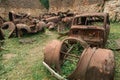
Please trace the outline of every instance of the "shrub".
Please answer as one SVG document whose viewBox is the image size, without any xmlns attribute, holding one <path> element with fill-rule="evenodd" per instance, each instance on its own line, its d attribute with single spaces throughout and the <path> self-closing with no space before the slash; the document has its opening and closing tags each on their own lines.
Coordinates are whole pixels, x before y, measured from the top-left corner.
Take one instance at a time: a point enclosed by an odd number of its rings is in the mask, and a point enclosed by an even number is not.
<svg viewBox="0 0 120 80">
<path fill-rule="evenodd" d="M 43 6 L 47 9 L 49 9 L 49 0 L 39 0 Z"/>
</svg>

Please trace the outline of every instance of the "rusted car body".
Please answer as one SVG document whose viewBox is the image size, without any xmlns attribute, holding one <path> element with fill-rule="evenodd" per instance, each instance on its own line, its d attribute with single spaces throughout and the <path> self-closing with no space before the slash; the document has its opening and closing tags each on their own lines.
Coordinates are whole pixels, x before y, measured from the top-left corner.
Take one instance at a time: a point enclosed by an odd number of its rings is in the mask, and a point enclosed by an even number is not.
<svg viewBox="0 0 120 80">
<path fill-rule="evenodd" d="M 9 16 L 9 20 L 13 22 L 15 22 L 22 19 L 29 18 L 30 16 L 30 14 L 24 13 L 15 13 L 14 11 L 10 11 L 8 15 Z"/>
<path fill-rule="evenodd" d="M 69 37 L 69 38 L 63 40 L 62 42 L 57 40 L 54 40 L 47 45 L 44 50 L 44 61 L 43 63 L 44 65 L 53 75 L 54 76 L 60 80 L 114 80 L 114 67 L 115 69 L 114 55 L 112 51 L 107 49 L 103 49 L 94 47 L 89 47 L 89 46 L 85 41 L 80 38 Z M 63 73 L 60 71 L 65 71 L 63 70 L 62 69 L 63 64 L 64 65 L 66 60 L 70 60 L 71 62 L 71 57 L 73 57 L 77 60 L 76 65 L 76 66 L 72 72 L 67 75 L 66 76 L 65 78 L 60 76 L 59 74 Z M 76 55 L 76 54 L 71 52 L 72 49 L 74 49 L 73 46 L 74 46 L 73 43 L 70 43 L 69 40 L 71 41 L 71 40 L 76 42 L 80 42 L 81 46 L 83 47 L 83 51 L 80 53 Z M 68 49 L 68 44 L 71 45 Z M 70 64 L 66 64 L 68 65 L 67 69 L 70 65 Z M 69 42 L 66 42 L 67 41 Z"/>
<path fill-rule="evenodd" d="M 92 46 L 104 47 L 107 41 L 108 35 L 109 35 L 110 27 L 109 15 L 106 13 L 89 13 L 87 14 L 83 14 L 75 16 L 72 22 L 72 24 L 69 34 L 69 36 L 76 37 L 80 38 L 78 37 L 80 37 L 84 40 L 89 44 Z"/>
<path fill-rule="evenodd" d="M 35 18 L 31 16 L 30 13 L 15 13 L 14 11 L 10 11 L 12 12 L 9 12 L 8 17 L 9 15 L 9 20 L 15 24 L 15 25 L 21 23 L 22 24 L 31 25 L 32 24 L 32 20 Z"/>
<path fill-rule="evenodd" d="M 47 27 L 49 30 L 54 29 L 55 29 L 59 32 L 63 32 L 65 29 L 66 28 L 70 28 L 71 26 L 71 22 L 72 24 L 73 17 L 65 17 L 61 18 L 60 16 L 53 16 L 55 17 L 46 18 L 45 21 L 47 23 Z"/>
<path fill-rule="evenodd" d="M 22 24 L 20 23 L 16 25 L 18 36 L 19 37 L 20 37 L 24 34 L 22 33 L 31 33 L 44 32 L 44 29 L 46 28 L 43 28 L 47 25 L 42 21 L 39 21 L 39 22 L 32 25 Z"/>
<path fill-rule="evenodd" d="M 57 29 L 58 24 L 61 20 L 62 19 L 58 16 L 54 16 L 52 17 L 47 18 L 43 21 L 45 21 L 47 25 L 46 26 L 49 30 L 53 30 Z"/>
<path fill-rule="evenodd" d="M 73 18 L 75 15 L 73 12 L 72 14 L 69 10 L 65 12 L 61 12 L 61 11 L 57 13 L 56 14 L 56 15 L 50 17 L 50 16 L 47 18 L 43 18 L 45 21 L 46 22 L 48 23 L 48 26 L 47 26 L 49 29 L 50 30 L 54 28 L 55 30 L 56 28 L 58 32 L 63 32 L 67 26 L 68 29 L 69 27 L 70 29 Z M 51 23 L 53 24 L 50 24 Z"/>
</svg>

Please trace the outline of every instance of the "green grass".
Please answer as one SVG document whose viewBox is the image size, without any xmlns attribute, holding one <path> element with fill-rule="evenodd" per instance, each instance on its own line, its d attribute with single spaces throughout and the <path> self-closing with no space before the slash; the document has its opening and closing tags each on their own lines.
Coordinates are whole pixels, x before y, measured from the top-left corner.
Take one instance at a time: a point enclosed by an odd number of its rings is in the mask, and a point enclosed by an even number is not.
<svg viewBox="0 0 120 80">
<path fill-rule="evenodd" d="M 6 39 L 4 45 L 1 47 L 5 49 L 1 51 L 0 52 L 0 80 L 56 80 L 47 70 L 43 65 L 42 62 L 44 57 L 43 52 L 44 46 L 50 41 L 54 39 L 57 39 L 58 35 L 54 32 L 47 31 L 46 33 L 41 33 L 30 35 L 26 35 L 22 38 L 28 38 L 36 40 L 31 44 L 20 44 L 19 42 L 20 38 L 16 38 Z M 111 31 L 109 37 L 109 39 L 106 46 L 108 48 L 116 48 L 117 46 L 115 42 L 115 40 L 120 38 L 120 23 L 111 23 Z M 120 52 L 118 51 L 114 51 L 116 64 L 115 73 L 115 80 L 120 80 Z M 15 55 L 16 56 L 9 59 L 4 59 L 4 55 L 10 54 L 10 53 Z M 67 71 L 66 69 L 65 73 Z M 113 43 L 110 43 L 111 42 Z"/>
<path fill-rule="evenodd" d="M 112 48 L 117 48 L 117 43 L 116 45 L 115 40 L 120 39 L 120 23 L 112 23 L 111 26 L 111 31 L 109 36 L 109 40 L 113 41 L 111 42 L 113 43 L 107 45 Z M 120 51 L 114 51 L 115 59 L 116 64 L 115 73 L 115 80 L 120 80 Z"/>
<path fill-rule="evenodd" d="M 34 60 L 38 60 L 40 61 L 40 65 L 42 65 L 43 58 L 43 50 L 42 52 L 44 45 L 45 47 L 46 42 L 47 42 L 53 39 L 57 38 L 57 36 L 56 32 L 50 33 L 52 32 L 47 31 L 46 33 L 40 33 L 31 35 L 27 35 L 23 36 L 23 39 L 28 38 L 36 40 L 31 44 L 20 44 L 19 41 L 21 38 L 13 38 L 7 39 L 6 37 L 6 39 L 3 46 L 1 47 L 5 49 L 0 52 L 1 57 L 0 58 L 1 58 L 0 63 L 0 80 L 3 79 L 11 78 L 10 79 L 12 80 L 17 80 L 13 78 L 15 77 L 14 76 L 15 73 L 18 69 L 15 71 L 16 67 L 19 67 L 19 65 L 23 65 L 27 68 L 30 68 L 32 70 L 31 72 L 29 77 L 31 78 L 27 79 L 29 78 L 25 75 L 27 74 L 22 74 L 20 77 L 18 74 L 17 78 L 24 77 L 21 79 L 17 79 L 19 80 L 28 79 L 26 80 L 39 80 L 39 78 L 37 79 L 37 77 L 35 77 L 39 74 L 32 73 L 32 71 L 34 71 L 35 73 L 36 69 L 34 68 L 38 67 L 37 71 L 39 69 L 38 64 L 37 66 L 35 61 L 33 61 L 33 63 L 26 59 L 29 59 L 29 56 L 30 56 L 31 58 L 31 61 Z M 9 54 L 10 53 L 15 54 L 16 56 L 6 61 L 5 60 L 2 56 L 3 55 Z M 38 54 L 34 52 L 34 47 L 35 49 L 35 50 L 39 50 L 39 52 L 38 52 L 39 54 Z M 32 59 L 32 55 L 31 57 L 30 55 L 34 54 L 32 53 L 35 53 L 34 58 Z M 31 67 L 27 67 L 26 63 L 27 63 L 29 62 L 29 65 L 27 65 Z M 39 56 L 40 53 L 42 56 L 39 57 Z M 37 47 L 39 49 L 36 49 Z M 14 74 L 12 74 L 13 72 Z M 41 75 L 40 76 L 41 78 Z"/>
</svg>

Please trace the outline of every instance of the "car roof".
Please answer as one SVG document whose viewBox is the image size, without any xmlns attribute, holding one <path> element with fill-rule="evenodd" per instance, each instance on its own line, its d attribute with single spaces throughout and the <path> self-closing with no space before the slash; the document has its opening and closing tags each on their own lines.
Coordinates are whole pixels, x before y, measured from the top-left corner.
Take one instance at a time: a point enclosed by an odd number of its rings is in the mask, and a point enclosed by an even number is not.
<svg viewBox="0 0 120 80">
<path fill-rule="evenodd" d="M 108 13 L 81 13 L 83 14 L 76 15 L 75 18 L 80 17 L 81 17 L 84 16 L 82 17 L 87 16 L 104 16 L 104 17 L 108 16 Z"/>
</svg>

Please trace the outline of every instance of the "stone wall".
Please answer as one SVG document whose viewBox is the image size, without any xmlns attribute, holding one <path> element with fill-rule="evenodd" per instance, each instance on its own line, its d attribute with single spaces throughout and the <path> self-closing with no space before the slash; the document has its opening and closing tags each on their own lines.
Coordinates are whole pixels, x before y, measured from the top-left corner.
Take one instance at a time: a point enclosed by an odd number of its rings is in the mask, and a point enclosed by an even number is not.
<svg viewBox="0 0 120 80">
<path fill-rule="evenodd" d="M 109 13 L 110 17 L 111 20 L 114 21 L 118 21 L 116 22 L 120 21 L 120 0 L 110 0 L 105 3 L 104 12 L 105 12 Z"/>
</svg>

